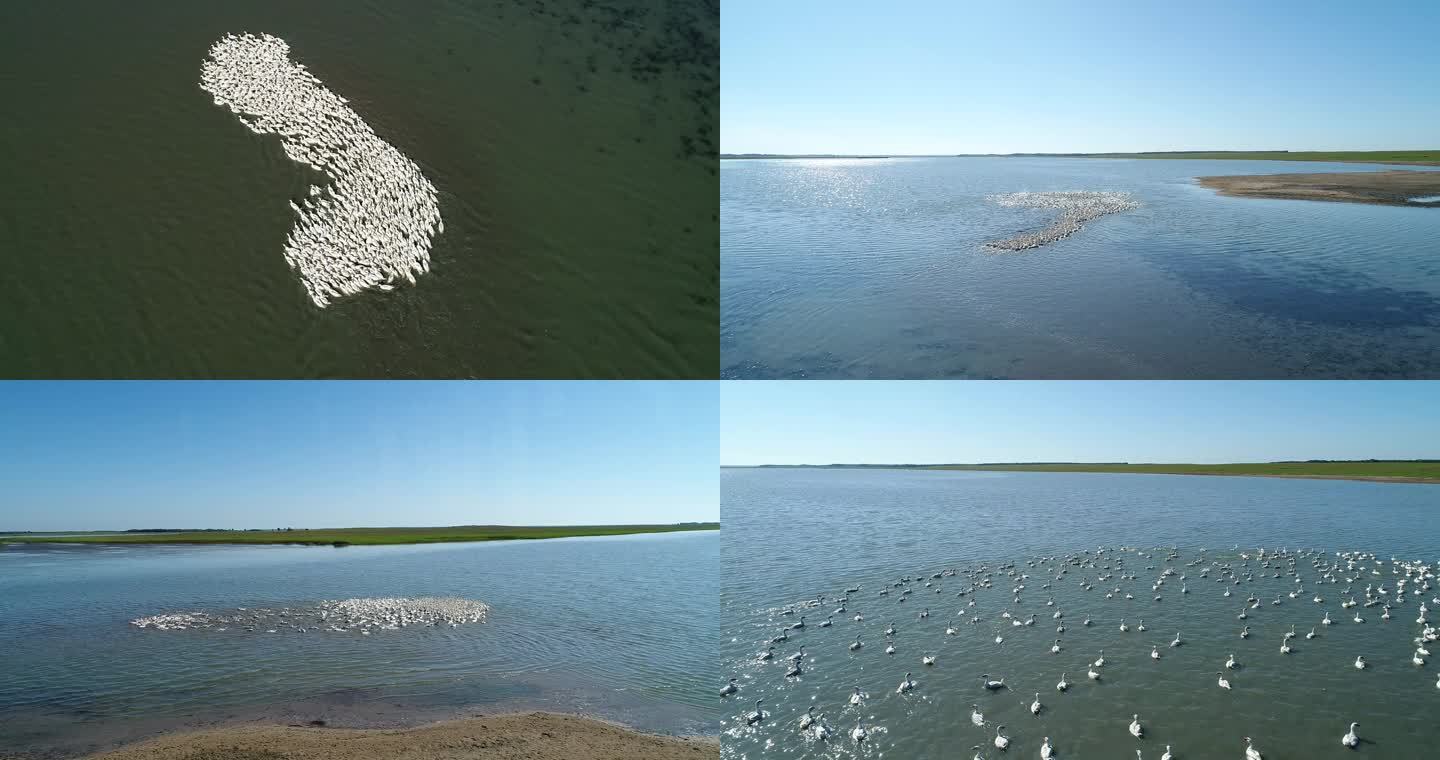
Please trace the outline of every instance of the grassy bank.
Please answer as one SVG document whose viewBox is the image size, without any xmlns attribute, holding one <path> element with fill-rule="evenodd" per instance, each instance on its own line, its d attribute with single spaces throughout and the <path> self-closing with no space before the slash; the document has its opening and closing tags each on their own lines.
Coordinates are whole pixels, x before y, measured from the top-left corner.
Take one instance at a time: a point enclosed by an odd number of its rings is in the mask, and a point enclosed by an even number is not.
<svg viewBox="0 0 1440 760">
<path fill-rule="evenodd" d="M 1440 150 L 1419 150 L 1415 151 L 1223 151 L 1201 152 L 1154 152 L 1086 154 L 1057 154 L 1077 157 L 1106 158 L 1246 160 L 1349 162 L 1424 165 L 1440 165 Z"/>
<path fill-rule="evenodd" d="M 1051 463 L 936 464 L 932 465 L 828 465 L 825 467 L 939 470 L 1043 472 L 1069 472 L 1282 477 L 1440 483 L 1440 461 L 1367 461 L 1323 461 L 1215 464 Z"/>
<path fill-rule="evenodd" d="M 383 545 L 603 536 L 719 529 L 719 523 L 681 523 L 648 525 L 552 526 L 477 526 L 248 530 L 139 531 L 116 534 L 50 536 L 18 535 L 0 536 L 4 541 L 30 543 L 176 544 L 298 544 L 321 545 Z"/>
</svg>

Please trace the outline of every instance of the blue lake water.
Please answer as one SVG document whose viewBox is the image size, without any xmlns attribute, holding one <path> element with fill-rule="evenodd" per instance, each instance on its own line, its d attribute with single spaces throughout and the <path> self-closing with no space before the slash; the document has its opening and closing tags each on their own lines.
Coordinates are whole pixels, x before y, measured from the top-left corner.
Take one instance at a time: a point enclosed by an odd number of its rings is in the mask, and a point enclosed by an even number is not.
<svg viewBox="0 0 1440 760">
<path fill-rule="evenodd" d="M 1257 478 L 1144 475 L 737 469 L 722 472 L 721 676 L 739 678 L 740 692 L 724 700 L 722 747 L 726 758 L 971 758 L 974 744 L 990 759 L 1000 756 L 991 743 L 1000 724 L 1012 741 L 1007 756 L 1034 758 L 1048 735 L 1060 758 L 1157 758 L 1172 744 L 1177 758 L 1242 758 L 1247 735 L 1266 758 L 1341 757 L 1348 722 L 1359 721 L 1360 757 L 1426 757 L 1440 738 L 1434 719 L 1440 704 L 1434 660 L 1420 668 L 1410 662 L 1421 600 L 1434 611 L 1440 583 L 1395 605 L 1390 621 L 1381 619 L 1383 605 L 1342 609 L 1343 599 L 1365 600 L 1367 587 L 1396 592 L 1391 557 L 1437 564 L 1440 488 L 1427 485 Z M 1337 562 L 1334 551 L 1372 551 L 1381 559 L 1324 584 L 1312 561 Z M 1254 554 L 1257 547 L 1318 550 L 1297 560 L 1298 585 L 1282 561 L 1271 576 Z M 835 732 L 830 742 L 805 737 L 797 724 L 811 706 Z M 1056 564 L 1055 557 L 1093 557 L 1102 546 L 1113 577 L 1101 583 L 1094 567 Z M 963 573 L 982 567 L 994 578 L 993 587 L 956 595 L 973 583 Z M 1233 690 L 1220 690 L 1214 676 L 1232 652 L 1241 667 L 1227 672 Z M 1217 563 L 1254 575 L 1237 585 L 1222 582 Z M 800 676 L 786 678 L 788 655 L 807 648 Z M 777 645 L 768 642 L 803 614 L 806 626 Z M 993 693 L 980 686 L 981 674 L 1004 679 L 1009 688 Z M 1136 712 L 1147 730 L 1143 741 L 1130 737 L 1126 727 Z M 859 747 L 845 735 L 861 720 L 871 734 Z M 761 698 L 765 719 L 750 727 L 743 718 Z M 1096 683 L 1086 673 L 1102 649 L 1106 662 Z M 908 671 L 919 684 L 906 695 L 895 692 Z M 1298 629 L 1289 655 L 1278 650 L 1291 625 Z M 847 704 L 856 685 L 868 696 L 859 708 Z M 1157 592 L 1151 587 L 1168 566 L 1176 571 Z M 979 706 L 987 726 L 971 725 L 971 705 Z M 775 660 L 758 663 L 756 654 L 774 645 Z M 1371 663 L 1363 672 L 1352 667 L 1359 654 Z M 1036 623 L 1014 626 L 1002 612 Z M 1071 687 L 1062 694 L 1055 687 L 1063 674 Z M 1251 594 L 1263 602 L 1257 610 L 1244 604 Z M 1039 692 L 1040 716 L 1027 709 Z M 1319 625 L 1327 610 L 1335 624 Z M 1182 647 L 1167 646 L 1181 632 Z"/>
<path fill-rule="evenodd" d="M 66 546 L 0 546 L 0 754 L 69 756 L 179 727 L 254 720 L 360 726 L 407 725 L 473 713 L 539 709 L 586 713 L 661 733 L 714 734 L 717 730 L 713 699 L 719 536 L 709 532 L 623 537 L 386 547 Z M 370 635 L 324 631 L 158 630 L 136 628 L 129 620 L 158 613 L 308 605 L 322 599 L 447 596 L 479 600 L 492 607 L 486 622 L 455 627 L 379 630 Z"/>
<path fill-rule="evenodd" d="M 1396 167 L 1305 162 L 1027 158 L 907 158 L 899 159 L 733 160 L 721 161 L 721 376 L 728 378 L 1432 378 L 1440 375 L 1440 212 L 1433 208 L 1223 197 L 1194 183 L 1195 176 L 1378 170 Z M 983 244 L 1047 226 L 1055 211 L 1000 206 L 990 196 L 1021 191 L 1117 191 L 1131 194 L 1141 208 L 1093 220 L 1076 234 L 1047 246 L 1019 252 L 989 251 Z"/>
</svg>

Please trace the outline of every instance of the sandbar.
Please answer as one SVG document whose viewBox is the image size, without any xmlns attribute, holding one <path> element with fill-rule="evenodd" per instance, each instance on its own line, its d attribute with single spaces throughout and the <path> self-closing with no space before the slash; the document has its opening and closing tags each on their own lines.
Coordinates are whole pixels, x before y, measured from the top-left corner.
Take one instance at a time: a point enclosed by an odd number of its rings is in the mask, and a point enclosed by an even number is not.
<svg viewBox="0 0 1440 760">
<path fill-rule="evenodd" d="M 246 726 L 170 734 L 88 757 L 92 760 L 301 760 L 536 760 L 698 760 L 719 757 L 719 741 L 714 738 L 682 738 L 644 734 L 615 724 L 572 715 L 539 712 L 466 718 L 409 729 L 352 729 L 317 726 Z"/>
<path fill-rule="evenodd" d="M 1310 200 L 1440 208 L 1440 201 L 1416 202 L 1411 198 L 1440 195 L 1440 172 L 1430 171 L 1390 170 L 1373 172 L 1301 173 L 1263 175 L 1209 176 L 1196 178 L 1200 185 L 1217 191 L 1222 195 L 1239 197 Z"/>
</svg>

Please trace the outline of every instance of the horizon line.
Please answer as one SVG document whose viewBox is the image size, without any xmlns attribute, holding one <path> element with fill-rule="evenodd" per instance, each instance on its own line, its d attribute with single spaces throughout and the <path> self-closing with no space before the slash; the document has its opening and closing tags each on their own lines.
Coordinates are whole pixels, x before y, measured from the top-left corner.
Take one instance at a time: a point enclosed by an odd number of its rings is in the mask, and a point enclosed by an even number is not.
<svg viewBox="0 0 1440 760">
<path fill-rule="evenodd" d="M 0 531 L 0 536 L 28 533 L 149 533 L 176 532 L 255 532 L 320 531 L 389 530 L 427 530 L 459 528 L 603 528 L 697 525 L 720 525 L 719 520 L 690 520 L 684 521 L 657 523 L 533 524 L 529 525 L 507 524 L 412 525 L 331 527 L 231 528 L 154 528 L 95 529 Z"/>
</svg>

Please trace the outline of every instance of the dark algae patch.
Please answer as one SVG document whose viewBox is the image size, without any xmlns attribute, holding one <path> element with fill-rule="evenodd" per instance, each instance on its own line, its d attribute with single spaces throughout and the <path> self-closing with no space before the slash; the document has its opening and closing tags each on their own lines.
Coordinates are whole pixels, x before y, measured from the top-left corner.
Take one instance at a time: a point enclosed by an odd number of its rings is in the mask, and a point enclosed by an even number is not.
<svg viewBox="0 0 1440 760">
<path fill-rule="evenodd" d="M 0 13 L 0 67 L 28 73 L 1 84 L 9 106 L 0 147 L 10 157 L 0 192 L 0 237 L 10 286 L 0 304 L 0 378 L 713 378 L 718 376 L 718 3 L 637 0 L 351 3 L 335 0 L 201 4 L 161 0 L 140 5 L 88 4 L 82 25 L 64 4 L 17 4 Z M 444 232 L 434 237 L 429 273 L 390 292 L 361 292 L 317 309 L 283 256 L 286 237 L 317 173 L 286 158 L 278 136 L 250 133 L 199 87 L 202 62 L 216 39 L 244 32 L 273 35 L 385 140 L 413 161 L 436 188 Z"/>
</svg>

